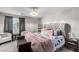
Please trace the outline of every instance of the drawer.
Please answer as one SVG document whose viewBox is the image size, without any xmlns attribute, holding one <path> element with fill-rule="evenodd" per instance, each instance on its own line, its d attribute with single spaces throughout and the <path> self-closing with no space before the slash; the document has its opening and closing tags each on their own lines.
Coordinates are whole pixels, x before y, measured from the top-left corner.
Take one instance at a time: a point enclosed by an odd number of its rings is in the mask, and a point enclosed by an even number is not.
<svg viewBox="0 0 79 59">
<path fill-rule="evenodd" d="M 66 43 L 66 47 L 69 49 L 73 51 L 77 51 L 78 49 L 77 44 L 71 43 Z"/>
</svg>

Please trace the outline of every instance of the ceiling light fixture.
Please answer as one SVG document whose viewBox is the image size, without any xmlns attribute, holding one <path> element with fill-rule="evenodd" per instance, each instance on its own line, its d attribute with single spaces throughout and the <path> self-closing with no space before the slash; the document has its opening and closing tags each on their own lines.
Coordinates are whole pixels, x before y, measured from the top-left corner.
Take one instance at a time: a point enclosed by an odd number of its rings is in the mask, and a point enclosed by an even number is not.
<svg viewBox="0 0 79 59">
<path fill-rule="evenodd" d="M 38 7 L 30 7 L 32 10 L 33 11 L 29 14 L 32 16 L 37 16 L 38 14 Z"/>
<path fill-rule="evenodd" d="M 38 13 L 34 11 L 29 14 L 32 16 L 37 16 L 38 14 Z"/>
</svg>

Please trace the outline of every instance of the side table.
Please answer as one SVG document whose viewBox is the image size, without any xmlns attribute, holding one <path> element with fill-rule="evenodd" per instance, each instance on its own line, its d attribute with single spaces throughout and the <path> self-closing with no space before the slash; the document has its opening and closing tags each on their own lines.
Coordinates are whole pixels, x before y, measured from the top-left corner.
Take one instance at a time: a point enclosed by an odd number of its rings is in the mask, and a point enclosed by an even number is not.
<svg viewBox="0 0 79 59">
<path fill-rule="evenodd" d="M 69 49 L 71 49 L 73 51 L 78 52 L 79 50 L 79 39 L 77 38 L 71 38 L 67 41 L 66 42 L 65 46 Z"/>
</svg>

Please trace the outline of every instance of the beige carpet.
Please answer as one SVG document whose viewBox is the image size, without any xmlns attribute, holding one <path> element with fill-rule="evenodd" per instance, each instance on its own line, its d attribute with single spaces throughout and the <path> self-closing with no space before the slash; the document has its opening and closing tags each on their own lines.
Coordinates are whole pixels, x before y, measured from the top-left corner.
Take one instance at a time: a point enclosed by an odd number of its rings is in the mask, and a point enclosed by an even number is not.
<svg viewBox="0 0 79 59">
<path fill-rule="evenodd" d="M 12 41 L 14 42 L 10 42 L 0 45 L 0 52 L 17 52 L 18 51 L 17 46 L 17 41 Z"/>
<path fill-rule="evenodd" d="M 63 49 L 56 51 L 59 52 L 75 52 L 73 51 L 68 49 L 64 47 L 65 48 L 61 48 Z"/>
<path fill-rule="evenodd" d="M 18 52 L 17 45 L 17 41 L 12 41 L 14 42 L 10 42 L 0 45 L 0 52 Z M 64 48 L 58 51 L 59 52 L 74 52 L 66 48 Z"/>
</svg>

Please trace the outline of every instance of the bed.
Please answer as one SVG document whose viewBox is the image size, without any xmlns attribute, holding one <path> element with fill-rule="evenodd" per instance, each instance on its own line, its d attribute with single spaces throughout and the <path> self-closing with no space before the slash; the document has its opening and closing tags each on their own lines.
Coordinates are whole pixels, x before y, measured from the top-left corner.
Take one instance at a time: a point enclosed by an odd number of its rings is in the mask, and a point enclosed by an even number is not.
<svg viewBox="0 0 79 59">
<path fill-rule="evenodd" d="M 51 30 L 45 30 L 47 31 L 43 30 L 43 32 L 41 29 L 41 33 L 34 33 L 26 31 L 24 31 L 20 34 L 23 36 L 25 36 L 25 39 L 28 41 L 26 42 L 31 42 L 31 47 L 34 53 L 35 52 L 50 52 L 55 51 L 60 48 L 65 44 L 65 35 L 64 28 L 64 24 L 56 24 L 58 25 L 54 24 L 49 24 L 51 25 L 47 24 L 45 25 L 44 25 L 43 29 L 51 29 Z M 55 33 L 55 32 L 59 31 L 57 30 L 61 30 L 63 34 L 60 34 L 58 33 L 59 34 Z M 53 35 L 53 31 L 54 30 L 54 33 Z M 54 29 L 52 30 L 52 28 Z M 49 34 L 48 35 L 48 33 L 49 33 Z"/>
<path fill-rule="evenodd" d="M 43 36 L 41 34 L 28 32 L 29 33 L 27 33 L 24 35 L 26 40 L 28 41 L 26 42 L 31 42 L 31 47 L 33 52 L 53 52 L 60 48 L 61 47 L 65 44 L 65 41 L 64 36 L 60 35 L 62 36 L 52 36 L 51 39 Z"/>
</svg>

